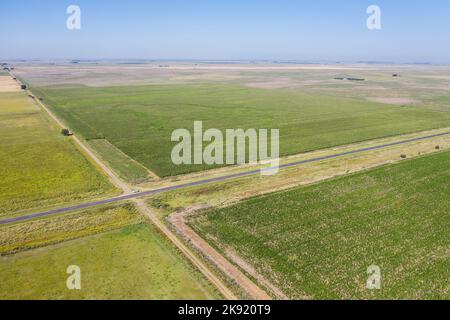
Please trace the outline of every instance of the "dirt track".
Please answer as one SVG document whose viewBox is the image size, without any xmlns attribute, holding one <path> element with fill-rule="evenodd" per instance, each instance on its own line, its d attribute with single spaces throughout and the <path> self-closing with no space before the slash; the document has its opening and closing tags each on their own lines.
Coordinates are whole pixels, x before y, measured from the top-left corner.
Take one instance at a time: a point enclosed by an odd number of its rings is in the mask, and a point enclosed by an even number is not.
<svg viewBox="0 0 450 320">
<path fill-rule="evenodd" d="M 185 222 L 185 215 L 190 213 L 186 210 L 185 212 L 172 214 L 169 218 L 169 222 L 197 249 L 209 259 L 215 266 L 232 279 L 245 291 L 250 298 L 258 300 L 271 300 L 271 298 L 265 291 L 260 288 L 236 267 L 225 258 L 189 227 Z M 280 296 L 279 298 L 285 299 L 285 296 Z"/>
<path fill-rule="evenodd" d="M 208 280 L 216 286 L 226 299 L 231 300 L 236 300 L 238 299 L 231 290 L 227 288 L 219 278 L 215 276 L 203 262 L 181 241 L 164 225 L 154 213 L 153 214 L 142 199 L 134 200 L 138 207 L 163 234 L 185 255 L 197 269 L 201 271 Z"/>
</svg>

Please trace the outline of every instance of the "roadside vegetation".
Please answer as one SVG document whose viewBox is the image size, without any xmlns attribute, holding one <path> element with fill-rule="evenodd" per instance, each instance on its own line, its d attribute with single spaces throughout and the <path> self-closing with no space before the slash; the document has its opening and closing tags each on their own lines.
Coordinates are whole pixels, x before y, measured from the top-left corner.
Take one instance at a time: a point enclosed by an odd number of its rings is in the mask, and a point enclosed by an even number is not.
<svg viewBox="0 0 450 320">
<path fill-rule="evenodd" d="M 62 86 L 42 87 L 33 89 L 38 95 L 44 97 L 46 102 L 58 116 L 64 120 L 76 134 L 80 134 L 87 140 L 105 139 L 124 153 L 162 177 L 210 169 L 209 165 L 174 165 L 170 159 L 171 151 L 175 143 L 170 141 L 172 130 L 179 128 L 186 128 L 192 130 L 194 120 L 203 120 L 204 128 L 217 128 L 223 130 L 227 128 L 280 128 L 280 155 L 287 155 L 365 140 L 434 128 L 450 126 L 450 112 L 431 110 L 418 106 L 399 106 L 373 102 L 355 98 L 348 98 L 318 94 L 308 94 L 292 89 L 271 90 L 233 85 L 211 84 L 209 85 L 161 85 L 106 87 Z M 106 153 L 105 158 L 117 171 L 121 173 L 120 165 L 111 160 Z"/>
<path fill-rule="evenodd" d="M 189 220 L 189 225 L 232 261 L 244 261 L 291 298 L 348 299 L 446 299 L 450 297 L 448 274 L 450 257 L 448 239 L 450 203 L 448 196 L 450 192 L 450 152 L 443 152 L 327 181 L 317 184 L 249 199 L 229 207 L 212 210 L 205 214 L 194 216 Z M 366 290 L 367 268 L 372 265 L 380 266 L 382 279 L 381 290 Z"/>
<path fill-rule="evenodd" d="M 0 255 L 5 255 L 34 248 L 57 243 L 90 235 L 104 232 L 143 222 L 143 217 L 137 213 L 135 208 L 130 204 L 123 204 L 118 206 L 109 206 L 56 216 L 19 223 L 11 224 L 0 226 Z"/>
<path fill-rule="evenodd" d="M 68 138 L 61 135 L 59 130 L 50 120 L 24 92 L 15 92 L 13 93 L 0 93 L 0 168 L 0 216 L 19 211 L 36 209 L 42 207 L 54 206 L 101 196 L 115 192 L 115 188 L 109 183 L 107 178 L 94 167 Z"/>
</svg>

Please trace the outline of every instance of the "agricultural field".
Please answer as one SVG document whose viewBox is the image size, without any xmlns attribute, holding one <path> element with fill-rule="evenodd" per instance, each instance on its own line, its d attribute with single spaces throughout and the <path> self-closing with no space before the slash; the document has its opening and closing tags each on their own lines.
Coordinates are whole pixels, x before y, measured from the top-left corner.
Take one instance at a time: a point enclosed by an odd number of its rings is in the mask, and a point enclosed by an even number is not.
<svg viewBox="0 0 450 320">
<path fill-rule="evenodd" d="M 450 299 L 448 272 L 450 268 L 449 243 L 450 181 L 450 152 L 446 151 L 326 181 L 316 184 L 249 199 L 229 207 L 214 209 L 190 218 L 189 225 L 204 238 L 236 264 L 253 269 L 277 288 L 281 288 L 289 298 L 344 299 Z M 380 290 L 366 290 L 366 282 L 368 277 L 367 270 L 372 264 L 380 267 L 382 280 Z"/>
<path fill-rule="evenodd" d="M 0 227 L 0 273 L 8 279 L 0 288 L 6 298 L 131 299 L 207 299 L 220 297 L 212 285 L 221 282 L 214 275 L 210 283 L 184 259 L 169 242 L 174 229 L 185 237 L 186 250 L 200 250 L 201 257 L 208 256 L 208 242 L 252 280 L 277 298 L 310 299 L 448 298 L 448 243 L 445 239 L 448 223 L 449 164 L 448 135 L 437 135 L 432 138 L 289 168 L 272 177 L 254 176 L 163 193 L 146 199 L 151 209 L 145 212 L 149 217 L 164 220 L 171 226 L 165 237 L 147 223 L 131 204 L 114 205 Z M 173 164 L 169 156 L 175 143 L 169 140 L 174 129 L 185 128 L 192 131 L 194 121 L 203 120 L 203 129 L 280 128 L 280 153 L 286 163 L 445 132 L 450 125 L 448 102 L 450 79 L 445 78 L 444 70 L 404 69 L 401 77 L 394 78 L 387 67 L 309 67 L 232 65 L 222 69 L 208 65 L 159 68 L 151 65 L 100 64 L 94 65 L 17 66 L 18 75 L 67 127 L 124 181 L 141 190 L 153 189 L 248 170 L 252 165 L 202 172 L 219 166 Z M 65 265 L 80 264 L 86 289 L 75 292 L 67 291 Z M 382 272 L 382 291 L 366 290 L 367 267 L 378 265 Z M 52 133 L 54 140 L 68 145 L 80 159 L 84 159 L 71 142 L 60 134 L 43 114 L 38 128 Z M 18 211 L 60 204 L 39 189 L 42 199 L 23 209 L 14 201 Z M 106 179 L 85 161 L 105 183 L 92 188 L 98 193 L 87 195 L 91 198 L 113 192 Z M 225 279 L 232 289 L 241 286 L 243 297 L 253 297 L 237 279 L 235 269 Z M 207 244 L 203 252 L 183 228 L 184 220 Z M 65 198 L 55 195 L 62 202 L 86 201 L 86 195 L 63 191 Z M 17 136 L 27 141 L 41 131 L 22 130 Z M 31 289 L 11 290 L 17 281 L 34 283 Z M 36 110 L 41 112 L 23 92 L 14 92 Z M 333 78 L 348 75 L 367 80 L 355 82 Z M 190 216 L 189 212 L 200 208 L 215 208 Z M 92 183 L 93 175 L 79 177 L 85 184 Z M 49 184 L 53 174 L 39 178 Z M 76 187 L 77 179 L 62 186 Z M 44 154 L 60 155 L 49 148 Z M 70 178 L 62 172 L 58 177 Z M 53 163 L 52 169 L 62 169 Z"/>
<path fill-rule="evenodd" d="M 220 297 L 201 275 L 185 262 L 178 252 L 151 226 L 146 222 L 133 205 L 125 203 L 120 205 L 82 211 L 55 217 L 0 227 L 0 272 L 2 279 L 0 286 L 0 299 L 211 299 Z M 78 265 L 81 270 L 81 290 L 68 290 L 66 286 L 67 275 L 66 270 L 69 265 Z"/>
<path fill-rule="evenodd" d="M 81 85 L 63 85 L 33 88 L 38 95 L 44 97 L 45 101 L 68 126 L 88 141 L 105 140 L 125 154 L 161 177 L 173 176 L 212 168 L 206 165 L 174 165 L 170 159 L 171 151 L 175 143 L 170 141 L 172 130 L 179 128 L 186 128 L 192 131 L 194 120 L 202 120 L 204 128 L 217 128 L 223 130 L 229 128 L 280 128 L 280 155 L 288 155 L 365 140 L 441 127 L 450 126 L 450 113 L 444 110 L 437 110 L 421 105 L 396 105 L 369 101 L 359 98 L 332 96 L 320 93 L 306 93 L 293 89 L 277 89 L 255 88 L 233 84 L 184 84 L 178 85 L 116 86 L 112 87 L 89 87 Z M 123 170 L 113 160 L 108 161 L 108 152 L 104 159 L 119 171 Z M 143 172 L 130 179 L 140 179 Z M 93 142 L 93 148 L 99 143 Z"/>
<path fill-rule="evenodd" d="M 149 171 L 145 167 L 129 157 L 114 146 L 106 139 L 95 139 L 89 141 L 89 144 L 96 152 L 101 158 L 104 161 L 112 168 L 113 168 L 118 176 L 123 180 L 129 182 L 133 184 L 137 184 L 141 182 L 147 181 L 151 179 Z"/>
<path fill-rule="evenodd" d="M 450 30 L 450 1 L 439 0 L 421 5 L 397 1 L 307 3 L 303 1 L 118 1 L 82 0 L 74 3 L 46 0 L 32 4 L 7 0 L 1 7 L 0 29 L 5 34 L 0 45 L 0 300 L 154 300 L 146 315 L 163 313 L 185 319 L 215 318 L 222 315 L 272 318 L 291 310 L 283 306 L 303 308 L 306 301 L 450 300 L 450 44 L 444 30 Z"/>
<path fill-rule="evenodd" d="M 201 62 L 197 63 L 181 62 L 173 62 L 162 66 L 157 62 L 131 63 L 117 63 L 99 62 L 94 64 L 90 63 L 68 64 L 69 63 L 49 64 L 24 63 L 19 64 L 15 71 L 33 87 L 44 86 L 68 86 L 80 85 L 92 87 L 123 86 L 157 84 L 185 85 L 190 84 L 225 84 L 270 90 L 291 89 L 308 93 L 354 98 L 394 105 L 414 105 L 449 111 L 449 104 L 440 99 L 450 96 L 450 79 L 447 66 L 429 65 L 419 65 L 345 64 L 296 64 L 246 63 L 242 62 L 225 64 Z M 336 80 L 340 77 L 352 77 L 366 79 L 363 81 Z M 393 74 L 399 75 L 393 78 Z"/>
<path fill-rule="evenodd" d="M 29 98 L 25 92 L 0 92 L 0 168 L 0 216 L 15 212 L 70 203 L 76 201 L 95 198 L 108 194 L 113 194 L 115 190 L 106 177 L 97 170 L 83 155 L 71 141 L 61 135 L 59 130 L 35 103 Z"/>
</svg>

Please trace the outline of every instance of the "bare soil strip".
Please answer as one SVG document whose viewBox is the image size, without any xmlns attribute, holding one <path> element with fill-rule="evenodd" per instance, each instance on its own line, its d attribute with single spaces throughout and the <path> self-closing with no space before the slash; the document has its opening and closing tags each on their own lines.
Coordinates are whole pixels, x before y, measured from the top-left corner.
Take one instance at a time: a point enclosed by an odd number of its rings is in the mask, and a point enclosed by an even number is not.
<svg viewBox="0 0 450 320">
<path fill-rule="evenodd" d="M 277 287 L 256 271 L 253 266 L 246 261 L 241 257 L 233 250 L 231 248 L 227 248 L 225 254 L 234 264 L 238 266 L 247 273 L 257 280 L 257 282 L 261 284 L 271 292 L 276 297 L 281 300 L 290 300 L 282 291 L 282 290 Z M 310 297 L 303 296 L 303 299 L 310 299 Z"/>
<path fill-rule="evenodd" d="M 399 105 L 409 105 L 417 103 L 419 101 L 409 98 L 404 98 L 398 97 L 394 98 L 384 97 L 370 97 L 366 100 L 382 103 L 384 104 Z"/>
<path fill-rule="evenodd" d="M 0 76 L 0 93 L 11 92 L 17 92 L 21 91 L 21 88 L 18 82 L 9 76 Z"/>
<path fill-rule="evenodd" d="M 271 297 L 264 291 L 260 288 L 236 267 L 225 258 L 189 227 L 185 222 L 185 216 L 191 213 L 191 210 L 187 210 L 179 213 L 173 214 L 169 217 L 169 221 L 176 229 L 179 233 L 187 239 L 189 243 L 202 253 L 206 257 L 221 271 L 236 282 L 247 294 L 250 298 L 258 300 L 271 300 Z M 281 291 L 275 291 L 277 292 L 282 294 Z M 280 298 L 286 298 L 284 295 Z"/>
<path fill-rule="evenodd" d="M 212 283 L 216 286 L 225 298 L 229 300 L 237 300 L 237 298 L 231 290 L 227 288 L 227 286 L 213 273 L 210 270 L 199 258 L 162 223 L 156 215 L 152 213 L 143 200 L 139 199 L 135 199 L 134 201 L 140 209 L 160 231 L 164 235 L 183 253 L 198 270 L 202 272 L 205 277 Z M 253 288 L 256 293 L 260 289 L 253 284 Z"/>
</svg>

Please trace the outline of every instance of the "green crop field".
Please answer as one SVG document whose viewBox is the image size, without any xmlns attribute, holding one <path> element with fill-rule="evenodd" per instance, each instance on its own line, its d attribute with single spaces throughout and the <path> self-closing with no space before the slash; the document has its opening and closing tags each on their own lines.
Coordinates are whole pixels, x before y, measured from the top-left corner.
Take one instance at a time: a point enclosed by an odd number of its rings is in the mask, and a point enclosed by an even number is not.
<svg viewBox="0 0 450 320">
<path fill-rule="evenodd" d="M 136 184 L 145 181 L 149 179 L 149 173 L 146 168 L 135 161 L 119 150 L 106 140 L 104 139 L 89 140 L 89 145 L 94 149 L 101 158 L 103 160 L 108 163 L 110 167 L 114 169 L 117 175 L 124 180 L 131 183 Z"/>
<path fill-rule="evenodd" d="M 290 298 L 371 299 L 389 298 L 412 299 L 450 299 L 449 277 L 450 261 L 449 241 L 450 219 L 450 152 L 443 152 L 320 183 L 283 192 L 252 198 L 227 208 L 217 209 L 191 219 L 189 223 L 198 232 L 224 253 L 232 251 L 249 263 L 263 276 L 287 294 Z M 366 290 L 367 268 L 375 264 L 381 268 L 381 290 Z"/>
<path fill-rule="evenodd" d="M 162 177 L 209 169 L 207 165 L 187 165 L 177 166 L 172 163 L 170 156 L 175 143 L 170 141 L 172 130 L 179 128 L 188 128 L 192 133 L 194 120 L 202 120 L 205 128 L 231 129 L 240 128 L 280 128 L 280 154 L 286 155 L 375 138 L 446 126 L 450 126 L 450 112 L 432 110 L 424 106 L 397 106 L 365 101 L 361 99 L 303 93 L 296 90 L 273 90 L 250 88 L 234 85 L 210 84 L 212 85 L 158 85 L 111 87 L 58 86 L 34 88 L 37 94 L 44 97 L 46 102 L 77 134 L 81 134 L 86 140 L 105 139 L 124 153 Z M 109 161 L 113 167 L 115 161 Z"/>
<path fill-rule="evenodd" d="M 102 174 L 86 159 L 69 139 L 61 135 L 58 129 L 50 120 L 24 92 L 0 94 L 0 215 L 4 215 L 12 212 L 40 207 L 57 205 L 78 200 L 97 197 L 101 195 L 113 192 L 114 188 Z"/>
<path fill-rule="evenodd" d="M 114 207 L 110 206 L 56 217 L 0 227 L 0 248 L 6 255 L 0 257 L 0 299 L 208 299 L 220 297 L 213 287 L 195 270 L 180 255 L 153 227 L 147 224 L 132 205 L 126 204 Z M 66 286 L 67 275 L 66 270 L 69 265 L 78 265 L 81 270 L 81 290 L 68 290 Z M 11 255 L 11 250 L 23 251 Z"/>
</svg>

